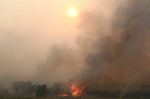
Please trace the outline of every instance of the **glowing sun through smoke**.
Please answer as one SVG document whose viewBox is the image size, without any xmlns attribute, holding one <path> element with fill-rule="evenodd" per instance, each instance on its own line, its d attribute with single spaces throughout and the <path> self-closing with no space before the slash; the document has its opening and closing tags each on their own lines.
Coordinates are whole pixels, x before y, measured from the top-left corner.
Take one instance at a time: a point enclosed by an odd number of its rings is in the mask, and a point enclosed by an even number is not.
<svg viewBox="0 0 150 99">
<path fill-rule="evenodd" d="M 76 8 L 72 7 L 73 8 L 70 8 L 68 12 L 69 16 L 73 17 L 77 16 L 78 12 Z"/>
</svg>

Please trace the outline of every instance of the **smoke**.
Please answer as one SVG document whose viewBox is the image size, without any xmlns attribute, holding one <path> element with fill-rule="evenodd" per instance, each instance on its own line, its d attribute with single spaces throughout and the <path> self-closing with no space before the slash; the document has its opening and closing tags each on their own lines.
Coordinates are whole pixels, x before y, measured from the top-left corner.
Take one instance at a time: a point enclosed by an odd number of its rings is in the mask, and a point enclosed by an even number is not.
<svg viewBox="0 0 150 99">
<path fill-rule="evenodd" d="M 107 10 L 107 7 L 103 6 L 99 8 L 104 8 L 102 9 L 104 10 L 100 10 L 103 13 L 97 14 L 99 13 L 99 9 L 98 10 L 94 10 L 98 8 L 99 5 L 95 8 L 96 7 L 92 8 L 92 6 L 90 11 L 83 11 L 80 17 L 81 19 L 80 25 L 78 26 L 80 30 L 80 34 L 77 38 L 77 48 L 73 48 L 69 46 L 56 45 L 50 49 L 50 54 L 45 61 L 40 64 L 37 73 L 37 77 L 41 77 L 39 78 L 45 80 L 47 79 L 53 81 L 61 81 L 74 80 L 78 80 L 83 76 L 82 73 L 84 71 L 88 68 L 87 63 L 85 60 L 89 52 L 90 53 L 91 51 L 91 54 L 97 52 L 95 48 L 96 47 L 92 47 L 94 43 L 98 38 L 96 36 L 97 32 L 97 28 L 99 31 L 99 27 L 103 27 L 101 26 L 105 25 L 105 27 L 110 27 L 110 21 L 111 14 L 112 12 Z M 108 34 L 110 30 L 102 28 L 104 29 L 100 30 L 104 32 L 100 34 L 102 35 L 100 36 L 104 35 L 102 36 L 107 35 L 104 33 L 108 32 Z M 109 3 L 102 0 L 100 3 L 105 4 Z M 100 20 L 105 17 L 108 17 L 109 20 Z M 93 2 L 92 1 L 93 6 L 97 5 L 99 3 Z M 116 8 L 115 6 L 114 9 Z M 86 33 L 87 32 L 88 30 L 88 33 Z M 82 32 L 84 32 L 84 33 L 81 33 Z M 92 32 L 91 34 L 89 33 Z"/>
<path fill-rule="evenodd" d="M 58 46 L 54 45 L 56 46 L 51 47 L 51 52 L 47 59 L 45 60 L 47 61 L 45 61 L 39 65 L 39 70 L 38 68 L 37 76 L 42 80 L 49 80 L 55 82 L 60 82 L 67 81 L 72 80 L 70 79 L 77 77 L 75 76 L 79 75 L 83 68 L 83 56 L 81 56 L 81 54 L 78 49 L 74 49 L 67 46 Z"/>
<path fill-rule="evenodd" d="M 0 53 L 0 78 L 3 78 L 7 77 L 11 79 L 18 79 L 25 80 L 33 79 L 37 70 L 38 65 L 43 61 L 45 60 L 48 55 L 50 47 L 53 45 L 57 44 L 62 45 L 69 45 L 74 46 L 74 40 L 77 34 L 76 32 L 76 28 L 73 27 L 73 22 L 68 21 L 68 17 L 60 12 L 66 13 L 66 8 L 64 7 L 64 3 L 62 3 L 58 0 L 59 1 L 47 0 L 42 1 L 40 0 L 27 1 L 25 0 L 21 1 L 17 0 L 11 0 L 8 2 L 4 0 L 0 0 L 0 11 L 1 15 L 0 20 L 0 48 L 1 46 Z M 68 34 L 71 33 L 69 36 L 63 34 Z"/>
<path fill-rule="evenodd" d="M 74 26 L 74 22 L 71 23 L 68 19 L 64 13 L 66 14 L 66 4 L 63 3 L 58 0 L 52 1 L 54 0 L 43 0 L 45 1 L 37 0 L 28 1 L 24 0 L 23 1 L 17 0 L 9 0 L 9 2 L 5 0 L 0 0 L 0 15 L 1 13 L 0 20 L 0 89 L 2 85 L 2 87 L 6 87 L 11 86 L 11 82 L 16 81 L 29 81 L 38 80 L 40 79 L 36 76 L 39 64 L 41 64 L 47 57 L 49 53 L 49 50 L 51 46 L 56 44 L 62 45 L 66 45 L 75 46 L 75 39 L 77 34 L 76 31 L 77 30 Z M 63 35 L 65 34 L 71 34 L 69 35 Z"/>
<path fill-rule="evenodd" d="M 89 83 L 95 82 L 93 83 L 116 82 L 132 83 L 139 82 L 149 82 L 148 74 L 150 73 L 149 64 L 150 54 L 149 50 L 150 48 L 149 44 L 150 40 L 149 28 L 150 24 L 149 20 L 150 12 L 150 6 L 149 8 L 150 1 L 146 0 L 141 1 L 139 0 L 132 0 L 124 1 L 116 0 L 112 1 L 108 0 L 102 0 L 98 1 L 94 1 L 95 6 L 92 10 L 88 11 L 84 11 L 81 16 L 81 21 L 79 27 L 81 31 L 80 35 L 77 39 L 78 49 L 75 50 L 68 47 L 55 47 L 45 63 L 41 64 L 41 68 L 39 70 L 41 78 L 47 77 L 45 78 L 53 79 L 57 81 L 62 80 L 67 80 L 71 79 L 84 81 Z"/>
<path fill-rule="evenodd" d="M 84 75 L 82 79 L 89 82 L 89 81 L 94 82 L 123 82 L 127 83 L 142 82 L 149 82 L 149 78 L 148 76 L 150 72 L 149 64 L 150 64 L 149 60 L 150 58 L 149 54 L 150 52 L 150 45 L 149 47 L 150 38 L 149 40 L 150 34 L 149 32 L 150 22 L 149 18 L 150 14 L 150 9 L 149 5 L 150 1 L 146 0 L 140 1 L 142 0 L 129 0 L 125 2 L 119 2 L 119 0 L 114 0 L 117 2 L 113 5 L 117 6 L 117 8 L 111 8 L 110 15 L 105 16 L 102 11 L 95 12 L 85 13 L 82 18 L 83 19 L 81 28 L 85 28 L 85 33 L 83 41 L 81 40 L 82 44 L 79 46 L 83 47 L 84 52 L 86 53 L 85 66 L 88 69 L 82 74 Z"/>
<path fill-rule="evenodd" d="M 13 18 L 16 19 L 11 22 L 7 21 L 9 26 L 7 28 L 3 23 L 1 26 L 0 43 L 1 48 L 0 51 L 1 56 L 0 59 L 1 70 L 0 75 L 1 78 L 10 77 L 10 78 L 25 79 L 48 80 L 56 82 L 72 80 L 79 80 L 83 82 L 94 83 L 117 82 L 133 83 L 136 82 L 149 82 L 149 78 L 150 70 L 149 66 L 150 62 L 150 48 L 149 44 L 150 40 L 150 35 L 149 31 L 150 25 L 150 0 L 130 0 L 126 1 L 116 0 L 111 1 L 109 0 L 96 0 L 91 3 L 92 7 L 88 11 L 83 11 L 80 17 L 80 25 L 78 26 L 80 30 L 80 34 L 77 38 L 77 47 L 68 46 L 63 43 L 56 43 L 64 41 L 70 43 L 70 45 L 74 45 L 74 39 L 77 36 L 75 35 L 70 36 L 72 40 L 65 40 L 65 39 L 69 33 L 71 35 L 72 31 L 69 26 L 64 28 L 57 29 L 58 24 L 47 24 L 46 25 L 47 21 L 53 23 L 53 19 L 51 15 L 54 17 L 59 15 L 54 13 L 50 15 L 46 15 L 47 11 L 44 10 L 48 8 L 47 2 L 43 4 L 37 3 L 43 6 L 37 9 L 42 9 L 39 13 L 35 13 L 35 10 L 30 10 L 32 6 L 28 10 L 30 11 L 20 16 L 28 15 L 29 19 L 23 18 L 23 19 L 19 17 L 18 12 L 14 12 Z M 63 40 L 57 35 L 63 31 L 65 35 Z M 52 26 L 56 25 L 56 30 L 49 30 L 49 25 Z M 15 11 L 23 11 L 24 7 L 20 10 L 15 10 L 18 8 L 14 7 Z M 65 21 L 60 21 L 61 27 Z M 36 17 L 40 14 L 42 18 Z M 23 26 L 17 27 L 19 23 L 20 24 Z M 15 17 L 16 15 L 19 19 L 17 20 Z M 6 9 L 10 12 L 12 10 Z M 50 20 L 47 19 L 51 16 Z M 44 16 L 45 20 L 42 20 Z M 37 24 L 41 24 L 38 27 Z M 56 42 L 53 44 L 50 42 Z M 41 8 L 47 6 L 43 9 Z M 5 21 L 8 19 L 6 17 Z M 10 4 L 6 4 L 7 6 Z M 33 14 L 33 16 L 29 15 Z"/>
</svg>

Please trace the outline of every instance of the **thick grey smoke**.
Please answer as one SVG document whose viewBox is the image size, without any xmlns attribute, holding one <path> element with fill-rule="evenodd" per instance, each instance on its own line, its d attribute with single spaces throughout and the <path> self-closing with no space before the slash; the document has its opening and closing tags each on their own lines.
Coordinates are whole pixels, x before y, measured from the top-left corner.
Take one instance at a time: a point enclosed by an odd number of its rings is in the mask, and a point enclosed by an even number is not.
<svg viewBox="0 0 150 99">
<path fill-rule="evenodd" d="M 83 48 L 85 53 L 86 53 L 86 60 L 85 58 L 87 70 L 83 74 L 83 79 L 89 82 L 89 81 L 94 82 L 123 82 L 127 83 L 140 82 L 149 82 L 149 78 L 150 68 L 149 69 L 150 61 L 150 44 L 149 46 L 150 38 L 150 18 L 149 20 L 150 14 L 150 1 L 148 0 L 129 0 L 126 2 L 119 2 L 119 0 L 116 0 L 116 6 L 118 2 L 120 4 L 119 5 L 117 9 L 114 9 L 112 15 L 108 17 L 104 17 L 104 16 L 100 11 L 95 13 L 90 12 L 90 13 L 84 15 L 83 20 L 83 25 L 80 27 L 84 27 L 85 31 L 85 40 L 82 41 L 81 47 L 84 46 Z"/>
<path fill-rule="evenodd" d="M 108 0 L 101 0 L 99 1 L 95 1 L 96 7 L 90 11 L 84 12 L 81 16 L 81 24 L 78 26 L 81 30 L 82 34 L 78 37 L 77 42 L 79 46 L 79 49 L 75 50 L 65 47 L 58 47 L 54 48 L 52 52 L 46 62 L 42 64 L 41 68 L 39 69 L 39 73 L 43 79 L 44 77 L 57 80 L 67 80 L 76 76 L 78 80 L 84 81 L 99 82 L 97 83 L 104 82 L 123 82 L 127 83 L 142 82 L 148 82 L 150 70 L 149 66 L 150 62 L 150 48 L 149 44 L 150 40 L 150 35 L 149 31 L 150 25 L 150 1 L 146 0 L 132 0 L 124 1 L 116 0 L 112 1 Z"/>
</svg>

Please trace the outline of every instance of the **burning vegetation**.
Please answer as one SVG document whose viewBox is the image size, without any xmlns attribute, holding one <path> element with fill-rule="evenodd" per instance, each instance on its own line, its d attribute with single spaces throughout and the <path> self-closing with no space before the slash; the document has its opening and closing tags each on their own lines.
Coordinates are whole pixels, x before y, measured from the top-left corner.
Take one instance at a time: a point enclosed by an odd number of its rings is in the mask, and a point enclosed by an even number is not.
<svg viewBox="0 0 150 99">
<path fill-rule="evenodd" d="M 85 87 L 86 86 L 80 86 L 78 82 L 77 82 L 73 84 L 72 85 L 70 88 L 70 89 L 69 93 L 61 94 L 57 96 L 79 96 L 83 95 L 83 91 Z"/>
</svg>

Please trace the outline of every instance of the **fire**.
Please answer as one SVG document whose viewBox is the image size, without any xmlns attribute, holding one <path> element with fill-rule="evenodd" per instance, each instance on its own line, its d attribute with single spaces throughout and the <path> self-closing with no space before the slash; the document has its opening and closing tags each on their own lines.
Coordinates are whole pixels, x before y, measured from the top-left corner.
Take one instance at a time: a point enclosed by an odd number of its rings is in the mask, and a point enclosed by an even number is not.
<svg viewBox="0 0 150 99">
<path fill-rule="evenodd" d="M 70 89 L 70 94 L 64 93 L 66 94 L 58 95 L 59 96 L 81 96 L 83 93 L 83 89 L 84 91 L 85 86 L 79 86 L 79 83 L 77 82 L 71 86 Z"/>
<path fill-rule="evenodd" d="M 71 90 L 70 91 L 72 94 L 72 96 L 81 96 L 85 87 L 86 86 L 81 86 L 80 88 L 78 82 L 77 82 L 71 86 Z"/>
<path fill-rule="evenodd" d="M 56 95 L 59 96 L 63 96 L 64 97 L 69 95 L 65 93 L 66 94 Z"/>
</svg>

